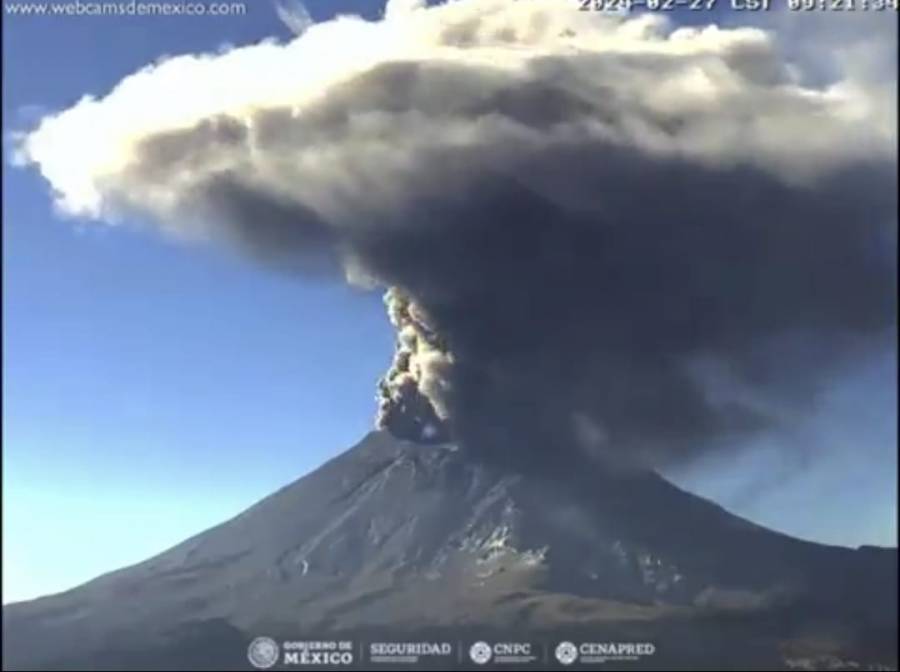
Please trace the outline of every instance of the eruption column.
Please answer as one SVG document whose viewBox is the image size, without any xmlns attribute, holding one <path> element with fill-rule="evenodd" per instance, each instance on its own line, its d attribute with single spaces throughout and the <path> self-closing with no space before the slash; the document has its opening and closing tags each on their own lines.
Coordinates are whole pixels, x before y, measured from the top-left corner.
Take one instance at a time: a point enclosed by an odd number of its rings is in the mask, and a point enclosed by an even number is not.
<svg viewBox="0 0 900 672">
<path fill-rule="evenodd" d="M 390 287 L 384 297 L 391 322 L 397 330 L 397 343 L 391 366 L 378 385 L 379 406 L 376 423 L 379 428 L 387 429 L 399 437 L 424 442 L 435 442 L 446 440 L 449 432 L 447 398 L 451 386 L 448 377 L 453 364 L 453 357 L 443 339 L 436 333 L 424 311 L 399 289 Z"/>
</svg>

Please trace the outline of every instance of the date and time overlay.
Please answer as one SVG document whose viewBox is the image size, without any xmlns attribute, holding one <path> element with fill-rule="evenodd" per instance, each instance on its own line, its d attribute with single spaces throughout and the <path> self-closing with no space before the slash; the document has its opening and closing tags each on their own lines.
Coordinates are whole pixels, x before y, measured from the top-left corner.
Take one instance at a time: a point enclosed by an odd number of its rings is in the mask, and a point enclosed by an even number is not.
<svg viewBox="0 0 900 672">
<path fill-rule="evenodd" d="M 579 11 L 622 12 L 634 9 L 666 12 L 665 11 L 685 10 L 702 12 L 722 8 L 729 8 L 735 11 L 762 12 L 779 9 L 797 12 L 886 12 L 900 10 L 900 0 L 576 0 Z"/>
</svg>

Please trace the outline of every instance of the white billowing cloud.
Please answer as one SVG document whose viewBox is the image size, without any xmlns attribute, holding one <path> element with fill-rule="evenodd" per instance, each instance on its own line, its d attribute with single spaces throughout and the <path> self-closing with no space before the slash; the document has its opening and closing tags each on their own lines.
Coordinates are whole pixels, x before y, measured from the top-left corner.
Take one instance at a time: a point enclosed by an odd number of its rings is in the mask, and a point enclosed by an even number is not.
<svg viewBox="0 0 900 672">
<path fill-rule="evenodd" d="M 422 9 L 426 7 L 426 0 L 387 0 L 384 13 L 386 18 L 393 19 L 406 15 L 416 10 Z"/>
<path fill-rule="evenodd" d="M 265 42 L 217 54 L 184 55 L 163 60 L 126 77 L 105 98 L 86 97 L 70 108 L 48 116 L 21 142 L 20 159 L 36 165 L 54 189 L 60 206 L 70 214 L 104 218 L 124 203 L 163 218 L 214 176 L 225 174 L 313 210 L 328 219 L 340 219 L 364 207 L 395 207 L 408 196 L 422 162 L 444 150 L 486 148 L 491 169 L 502 169 L 504 157 L 555 143 L 599 140 L 649 153 L 683 155 L 706 164 L 746 164 L 765 169 L 787 181 L 804 182 L 847 161 L 893 152 L 896 114 L 887 111 L 887 98 L 846 78 L 821 87 L 805 86 L 779 55 L 776 34 L 753 28 L 673 28 L 663 16 L 646 14 L 634 18 L 579 12 L 560 0 L 457 0 L 429 8 L 418 0 L 390 0 L 382 20 L 370 21 L 348 15 L 308 26 L 290 43 Z M 455 78 L 431 80 L 422 70 L 415 84 L 390 93 L 372 109 L 355 106 L 356 93 L 380 67 L 409 63 L 421 68 L 455 68 Z M 507 89 L 540 85 L 563 90 L 573 108 L 556 111 L 552 123 L 532 123 L 516 110 L 515 99 L 489 110 Z M 261 120 L 266 113 L 291 114 L 303 132 L 288 133 L 278 142 L 262 141 Z M 315 126 L 317 111 L 338 95 L 349 115 L 337 133 Z M 152 154 L 154 165 L 148 167 L 147 143 L 179 132 L 187 135 Z"/>
</svg>

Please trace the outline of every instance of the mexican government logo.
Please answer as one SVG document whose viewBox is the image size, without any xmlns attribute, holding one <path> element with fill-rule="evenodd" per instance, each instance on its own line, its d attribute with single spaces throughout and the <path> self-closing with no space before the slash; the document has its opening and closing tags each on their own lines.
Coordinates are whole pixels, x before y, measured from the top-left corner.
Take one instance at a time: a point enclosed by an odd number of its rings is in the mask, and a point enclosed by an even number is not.
<svg viewBox="0 0 900 672">
<path fill-rule="evenodd" d="M 250 644 L 248 648 L 248 658 L 250 663 L 255 667 L 261 669 L 266 669 L 275 665 L 279 658 L 279 646 L 274 640 L 268 637 L 256 637 Z"/>
<path fill-rule="evenodd" d="M 475 643 L 470 647 L 469 654 L 471 659 L 475 664 L 483 665 L 489 662 L 492 656 L 492 651 L 491 647 L 488 643 L 481 641 Z"/>
<path fill-rule="evenodd" d="M 578 657 L 578 649 L 572 642 L 564 641 L 559 643 L 555 650 L 555 656 L 560 663 L 564 665 L 570 665 L 576 661 Z"/>
</svg>

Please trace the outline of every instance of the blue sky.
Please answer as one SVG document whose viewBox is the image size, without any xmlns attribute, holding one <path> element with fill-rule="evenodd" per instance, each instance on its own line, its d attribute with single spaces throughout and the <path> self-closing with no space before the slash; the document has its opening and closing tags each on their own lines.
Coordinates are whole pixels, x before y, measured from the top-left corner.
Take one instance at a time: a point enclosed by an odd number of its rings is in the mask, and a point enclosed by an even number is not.
<svg viewBox="0 0 900 672">
<path fill-rule="evenodd" d="M 221 250 L 177 245 L 127 228 L 85 226 L 57 216 L 42 180 L 35 172 L 5 168 L 3 177 L 4 311 L 3 505 L 4 603 L 70 588 L 101 573 L 141 560 L 230 517 L 354 443 L 371 425 L 375 382 L 389 362 L 393 338 L 378 295 L 263 270 Z M 832 543 L 896 544 L 896 357 L 888 352 L 855 371 L 827 394 L 818 414 L 798 425 L 793 439 L 824 448 L 825 459 L 783 463 L 777 444 L 763 442 L 749 457 L 699 465 L 675 476 L 680 483 L 758 521 L 793 534 Z M 6 17 L 4 24 L 4 136 L 48 111 L 71 105 L 84 94 L 103 94 L 125 75 L 166 54 L 217 50 L 224 44 L 247 44 L 269 36 L 290 37 L 270 3 L 250 0 L 246 17 Z M 380 4 L 328 1 L 307 4 L 315 20 L 339 12 L 378 13 Z"/>
</svg>

